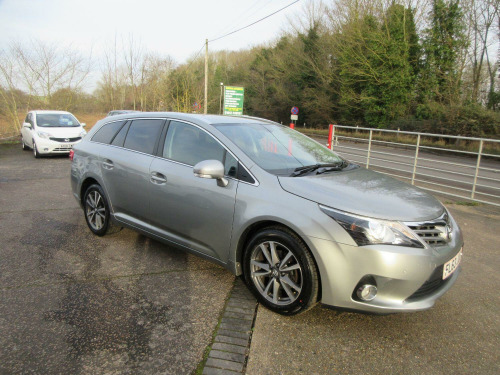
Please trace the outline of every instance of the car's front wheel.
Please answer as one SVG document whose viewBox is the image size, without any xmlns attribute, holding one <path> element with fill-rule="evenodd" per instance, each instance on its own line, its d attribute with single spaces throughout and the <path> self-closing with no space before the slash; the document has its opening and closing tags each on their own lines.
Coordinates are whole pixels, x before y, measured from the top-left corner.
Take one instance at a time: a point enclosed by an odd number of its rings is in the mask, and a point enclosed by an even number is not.
<svg viewBox="0 0 500 375">
<path fill-rule="evenodd" d="M 263 305 L 276 312 L 286 315 L 293 315 L 305 311 L 314 306 L 317 301 L 319 285 L 317 268 L 309 250 L 298 236 L 285 228 L 273 227 L 258 232 L 246 246 L 244 261 L 244 270 L 245 280 L 249 287 Z"/>
<path fill-rule="evenodd" d="M 23 138 L 21 137 L 22 150 L 26 151 L 27 150 L 29 149 L 27 145 L 26 147 L 26 145 Z"/>
<path fill-rule="evenodd" d="M 110 225 L 110 218 L 109 205 L 105 197 L 105 195 L 101 187 L 97 184 L 92 184 L 86 191 L 84 197 L 84 208 L 85 218 L 88 226 L 93 233 L 99 236 L 105 235 Z"/>
<path fill-rule="evenodd" d="M 37 148 L 35 141 L 33 141 L 33 156 L 36 158 L 40 158 L 40 155 Z"/>
</svg>

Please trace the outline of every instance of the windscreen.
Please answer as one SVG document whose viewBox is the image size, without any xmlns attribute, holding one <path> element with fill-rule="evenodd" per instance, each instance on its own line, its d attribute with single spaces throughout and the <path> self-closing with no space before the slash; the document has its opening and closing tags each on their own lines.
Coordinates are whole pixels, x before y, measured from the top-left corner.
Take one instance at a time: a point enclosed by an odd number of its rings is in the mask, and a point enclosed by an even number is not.
<svg viewBox="0 0 500 375">
<path fill-rule="evenodd" d="M 42 127 L 77 127 L 81 125 L 76 118 L 71 114 L 66 113 L 60 114 L 44 114 L 36 114 L 36 122 L 37 126 Z"/>
<path fill-rule="evenodd" d="M 265 170 L 275 175 L 288 176 L 297 168 L 317 164 L 330 164 L 341 163 L 343 159 L 330 150 L 298 132 L 284 126 L 271 124 L 259 124 L 215 124 L 214 126 L 237 145 L 240 149 L 258 165 Z"/>
</svg>

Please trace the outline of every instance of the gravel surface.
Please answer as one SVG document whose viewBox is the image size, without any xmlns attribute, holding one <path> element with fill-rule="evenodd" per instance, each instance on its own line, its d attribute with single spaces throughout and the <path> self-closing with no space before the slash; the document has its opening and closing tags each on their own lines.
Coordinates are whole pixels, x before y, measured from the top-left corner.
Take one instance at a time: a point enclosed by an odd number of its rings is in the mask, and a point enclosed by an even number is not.
<svg viewBox="0 0 500 375">
<path fill-rule="evenodd" d="M 166 246 L 130 230 L 124 230 L 102 238 L 92 235 L 85 222 L 83 213 L 72 195 L 70 185 L 70 162 L 67 157 L 33 158 L 32 153 L 21 151 L 20 145 L 1 145 L 0 153 L 0 374 L 190 374 L 196 369 L 210 343 L 225 301 L 235 277 L 221 267 L 179 250 Z"/>
</svg>

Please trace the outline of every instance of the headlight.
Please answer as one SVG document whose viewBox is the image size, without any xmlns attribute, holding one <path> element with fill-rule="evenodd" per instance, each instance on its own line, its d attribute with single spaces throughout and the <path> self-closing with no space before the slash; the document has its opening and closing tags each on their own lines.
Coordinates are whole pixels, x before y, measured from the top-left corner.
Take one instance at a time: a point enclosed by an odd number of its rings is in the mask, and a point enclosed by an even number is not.
<svg viewBox="0 0 500 375">
<path fill-rule="evenodd" d="M 40 131 L 37 132 L 37 133 L 40 138 L 49 139 L 51 136 L 52 135 L 46 132 Z"/>
<path fill-rule="evenodd" d="M 82 132 L 78 135 L 82 138 L 88 133 L 84 130 L 82 130 Z"/>
<path fill-rule="evenodd" d="M 382 244 L 403 246 L 423 248 L 425 247 L 419 240 L 404 224 L 394 221 L 389 221 L 354 215 L 350 214 L 320 205 L 320 209 L 326 214 L 338 222 L 350 235 L 356 243 L 360 246 L 372 244 Z"/>
</svg>

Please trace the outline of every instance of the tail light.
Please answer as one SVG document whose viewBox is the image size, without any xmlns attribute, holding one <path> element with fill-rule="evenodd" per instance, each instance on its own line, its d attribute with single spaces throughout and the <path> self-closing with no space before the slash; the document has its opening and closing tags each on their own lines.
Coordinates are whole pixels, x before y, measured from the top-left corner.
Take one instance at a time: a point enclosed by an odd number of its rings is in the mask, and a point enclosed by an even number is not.
<svg viewBox="0 0 500 375">
<path fill-rule="evenodd" d="M 73 160 L 74 155 L 74 151 L 72 148 L 69 153 L 69 157 L 72 162 Z"/>
</svg>

